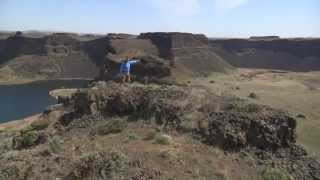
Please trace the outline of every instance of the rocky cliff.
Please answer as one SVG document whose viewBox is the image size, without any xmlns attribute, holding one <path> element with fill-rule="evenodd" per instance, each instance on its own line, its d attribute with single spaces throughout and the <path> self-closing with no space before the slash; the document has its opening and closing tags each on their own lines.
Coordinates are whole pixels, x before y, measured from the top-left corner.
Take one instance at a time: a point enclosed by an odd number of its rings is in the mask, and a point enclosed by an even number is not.
<svg viewBox="0 0 320 180">
<path fill-rule="evenodd" d="M 232 67 L 210 49 L 209 40 L 203 35 L 198 35 L 187 33 L 143 33 L 136 38 L 124 39 L 120 39 L 116 38 L 111 40 L 111 46 L 114 51 L 109 53 L 107 57 L 106 69 L 102 79 L 114 79 L 118 73 L 120 61 L 127 56 L 141 59 L 141 63 L 136 65 L 133 69 L 133 74 L 136 75 L 136 79 L 144 80 L 147 79 L 152 81 L 158 79 L 167 78 L 174 79 L 178 77 L 201 76 L 209 74 L 213 72 L 222 72 L 224 73 L 232 70 Z"/>
<path fill-rule="evenodd" d="M 261 38 L 252 38 L 250 39 L 220 39 L 210 40 L 210 44 L 218 54 L 231 64 L 237 67 L 254 68 L 259 68 L 276 69 L 298 71 L 303 71 L 320 70 L 320 39 L 291 39 L 269 38 L 265 39 Z"/>
<path fill-rule="evenodd" d="M 204 75 L 208 74 L 212 72 L 221 72 L 225 73 L 233 69 L 228 63 L 227 63 L 218 55 L 210 49 L 208 37 L 200 34 L 180 33 L 144 33 L 137 38 L 143 39 L 147 39 L 151 40 L 153 44 L 157 46 L 161 58 L 168 59 L 170 60 L 170 64 L 176 67 L 176 72 L 184 74 L 195 75 Z"/>
<path fill-rule="evenodd" d="M 118 73 L 120 61 L 128 56 L 137 58 L 143 61 L 134 68 L 134 74 L 138 77 L 135 79 L 170 77 L 177 76 L 194 75 L 199 76 L 206 75 L 212 72 L 226 72 L 233 69 L 232 67 L 211 50 L 208 39 L 203 35 L 197 35 L 186 33 L 145 33 L 137 37 L 132 35 L 120 34 L 110 34 L 104 37 L 92 36 L 94 37 L 78 36 L 76 34 L 62 33 L 56 33 L 39 37 L 30 37 L 19 33 L 8 38 L 0 40 L 0 72 L 14 76 L 31 76 L 29 77 L 40 76 L 46 78 L 93 78 L 99 76 L 103 79 L 114 79 Z"/>
<path fill-rule="evenodd" d="M 108 38 L 103 38 L 85 41 L 81 41 L 78 39 L 74 38 L 75 34 L 61 33 L 57 33 L 35 38 L 22 35 L 15 35 L 0 41 L 0 60 L 1 72 L 9 72 L 13 76 L 17 76 L 33 78 L 37 76 L 44 78 L 93 78 L 99 75 L 100 69 L 105 60 L 105 56 L 110 49 Z"/>
</svg>

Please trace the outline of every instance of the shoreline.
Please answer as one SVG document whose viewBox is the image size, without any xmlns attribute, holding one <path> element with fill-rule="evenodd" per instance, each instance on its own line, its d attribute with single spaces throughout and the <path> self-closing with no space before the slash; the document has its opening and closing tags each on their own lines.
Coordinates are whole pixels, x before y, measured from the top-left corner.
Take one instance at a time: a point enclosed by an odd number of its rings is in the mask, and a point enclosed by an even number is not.
<svg viewBox="0 0 320 180">
<path fill-rule="evenodd" d="M 63 80 L 61 81 L 66 80 L 85 80 L 90 81 L 95 79 L 93 78 L 56 78 L 52 79 L 21 79 L 5 81 L 0 80 L 0 85 L 20 85 L 32 83 L 42 81 L 50 81 Z"/>
<path fill-rule="evenodd" d="M 17 130 L 22 129 L 30 124 L 41 116 L 41 113 L 37 113 L 39 114 L 36 114 L 19 119 L 12 120 L 5 122 L 0 122 L 0 133 L 1 131 L 10 130 Z M 58 78 L 54 79 L 20 79 L 5 81 L 1 81 L 0 79 L 0 86 L 20 85 L 44 81 L 53 81 L 62 80 L 60 81 L 69 80 L 85 80 L 90 81 L 95 79 L 92 78 Z M 64 96 L 68 96 L 76 91 L 77 89 L 73 88 L 75 89 L 56 89 L 49 92 L 48 95 L 54 98 L 57 98 L 57 95 Z"/>
<path fill-rule="evenodd" d="M 32 123 L 39 118 L 42 114 L 41 113 L 39 114 L 31 115 L 31 116 L 16 120 L 14 120 L 6 122 L 0 123 L 0 131 L 13 130 L 20 130 L 26 127 Z"/>
</svg>

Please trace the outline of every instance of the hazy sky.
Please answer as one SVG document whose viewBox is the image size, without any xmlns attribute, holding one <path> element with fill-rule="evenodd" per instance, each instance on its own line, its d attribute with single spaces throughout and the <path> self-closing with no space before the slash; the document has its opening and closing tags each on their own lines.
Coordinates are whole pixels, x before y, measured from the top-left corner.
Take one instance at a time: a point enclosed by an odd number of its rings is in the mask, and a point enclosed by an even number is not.
<svg viewBox="0 0 320 180">
<path fill-rule="evenodd" d="M 168 31 L 177 31 L 199 33 L 203 33 L 212 37 L 246 37 L 256 35 L 279 35 L 283 37 L 320 37 L 320 0 L 0 0 L 0 30 L 36 30 L 77 32 L 88 33 L 104 33 L 115 32 L 132 33 L 137 34 L 141 32 Z"/>
</svg>

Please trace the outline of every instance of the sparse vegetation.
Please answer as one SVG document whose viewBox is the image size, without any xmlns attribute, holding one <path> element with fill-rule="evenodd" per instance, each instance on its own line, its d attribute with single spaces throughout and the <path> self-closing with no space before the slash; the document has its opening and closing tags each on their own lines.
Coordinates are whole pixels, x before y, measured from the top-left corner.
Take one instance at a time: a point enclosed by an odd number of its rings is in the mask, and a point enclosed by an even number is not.
<svg viewBox="0 0 320 180">
<path fill-rule="evenodd" d="M 245 106 L 246 112 L 252 113 L 257 112 L 261 112 L 262 111 L 264 107 L 260 106 L 256 104 L 247 104 L 249 105 Z"/>
<path fill-rule="evenodd" d="M 35 132 L 41 135 L 50 135 L 48 143 L 27 150 L 17 151 L 4 150 L 0 157 L 1 163 L 11 165 L 16 163 L 21 168 L 21 161 L 31 161 L 32 172 L 26 179 L 53 177 L 72 179 L 185 179 L 222 179 L 226 180 L 237 179 L 286 180 L 283 171 L 277 172 L 273 169 L 262 173 L 261 169 L 265 167 L 265 163 L 275 164 L 284 168 L 297 167 L 295 172 L 290 171 L 293 177 L 303 179 L 312 179 L 314 168 L 318 167 L 316 162 L 311 166 L 310 158 L 300 158 L 302 149 L 290 145 L 295 143 L 290 141 L 296 138 L 291 133 L 296 129 L 288 124 L 296 120 L 284 112 L 271 108 L 232 97 L 227 94 L 216 96 L 205 95 L 206 90 L 197 92 L 196 87 L 184 86 L 161 86 L 152 84 L 146 85 L 135 83 L 123 85 L 114 84 L 102 86 L 90 92 L 83 91 L 84 96 L 78 97 L 80 99 L 71 99 L 66 110 L 72 112 L 67 118 L 73 123 L 69 124 L 58 124 L 49 128 L 42 126 L 35 128 L 32 124 L 29 128 L 23 129 L 23 133 Z M 98 114 L 87 112 L 81 116 L 72 110 L 83 110 L 90 102 L 99 104 Z M 158 123 L 154 115 L 146 116 L 130 117 L 137 111 L 144 113 L 151 113 L 160 112 L 162 117 Z M 256 92 L 264 97 L 268 97 L 259 91 L 244 89 L 237 91 L 247 98 L 248 92 Z M 279 158 L 268 147 L 276 147 L 284 158 Z M 280 144 L 283 138 L 290 142 L 289 148 Z M 12 136 L 1 133 L 1 137 L 8 138 L 10 144 Z M 110 147 L 118 149 L 114 152 L 104 151 Z M 96 136 L 99 131 L 100 135 L 113 134 L 109 136 Z M 112 101 L 116 94 L 120 98 Z M 176 169 L 182 169 L 183 173 L 177 172 Z M 128 154 L 130 158 L 126 157 L 122 152 Z M 105 109 L 106 105 L 113 108 Z M 194 88 L 191 93 L 188 88 Z M 86 101 L 82 98 L 91 98 Z M 275 127 L 282 126 L 281 130 Z M 203 83 L 208 84 L 208 79 Z M 120 110 L 126 108 L 124 112 Z M 288 130 L 283 128 L 288 126 Z M 33 161 L 37 161 L 35 166 Z"/>
<path fill-rule="evenodd" d="M 257 99 L 258 97 L 256 93 L 250 93 L 248 96 L 248 97 L 253 99 Z"/>
<path fill-rule="evenodd" d="M 262 176 L 263 180 L 291 180 L 291 179 L 288 173 L 285 171 L 281 169 L 271 168 L 269 168 L 264 171 Z"/>
<path fill-rule="evenodd" d="M 76 167 L 73 172 L 71 176 L 75 178 L 76 179 L 81 179 L 89 177 L 91 179 L 112 179 L 116 174 L 118 178 L 122 172 L 124 167 L 126 166 L 128 162 L 128 158 L 126 155 L 119 151 L 113 150 L 110 151 L 96 152 L 85 155 L 76 163 Z"/>
<path fill-rule="evenodd" d="M 100 135 L 105 135 L 119 133 L 123 131 L 127 126 L 127 121 L 123 120 L 113 120 L 111 121 L 106 124 L 102 126 L 98 127 L 97 133 Z"/>
<path fill-rule="evenodd" d="M 39 134 L 35 131 L 29 131 L 25 132 L 21 132 L 20 135 L 17 136 L 13 138 L 13 140 L 12 145 L 13 149 L 21 149 L 30 147 L 36 145 L 39 138 Z"/>
<path fill-rule="evenodd" d="M 155 144 L 168 145 L 172 143 L 173 141 L 171 136 L 164 134 L 160 134 L 156 136 L 154 140 L 154 142 Z"/>
<path fill-rule="evenodd" d="M 133 132 L 129 132 L 127 135 L 127 139 L 130 141 L 139 140 L 140 138 L 140 136 Z"/>
<path fill-rule="evenodd" d="M 63 150 L 63 141 L 58 138 L 59 137 L 53 137 L 53 138 L 49 140 L 48 147 L 49 145 L 49 150 L 51 153 L 55 153 L 56 154 Z"/>
<path fill-rule="evenodd" d="M 0 171 L 0 180 L 5 180 L 11 178 L 17 178 L 19 175 L 19 171 L 18 167 L 14 166 L 12 166 L 10 167 L 1 168 Z"/>
</svg>

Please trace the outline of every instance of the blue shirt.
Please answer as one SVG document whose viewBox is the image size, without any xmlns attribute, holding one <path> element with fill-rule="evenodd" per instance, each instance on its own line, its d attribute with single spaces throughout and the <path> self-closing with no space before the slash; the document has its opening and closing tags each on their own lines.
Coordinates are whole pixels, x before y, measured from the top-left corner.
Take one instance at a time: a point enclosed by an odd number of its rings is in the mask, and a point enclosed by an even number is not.
<svg viewBox="0 0 320 180">
<path fill-rule="evenodd" d="M 120 72 L 130 72 L 131 66 L 131 65 L 136 63 L 140 61 L 137 60 L 130 59 L 126 62 L 121 63 L 120 68 Z"/>
</svg>

